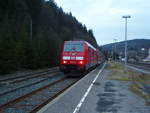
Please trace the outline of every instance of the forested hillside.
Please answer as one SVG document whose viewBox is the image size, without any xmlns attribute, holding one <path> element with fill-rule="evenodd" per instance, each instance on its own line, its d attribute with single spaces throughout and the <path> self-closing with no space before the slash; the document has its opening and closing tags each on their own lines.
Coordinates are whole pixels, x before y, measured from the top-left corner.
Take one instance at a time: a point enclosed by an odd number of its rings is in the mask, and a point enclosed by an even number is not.
<svg viewBox="0 0 150 113">
<path fill-rule="evenodd" d="M 92 30 L 87 30 L 86 26 L 77 21 L 76 17 L 73 17 L 71 13 L 65 13 L 62 8 L 58 7 L 56 3 L 52 0 L 46 2 L 43 0 L 0 0 L 0 73 L 4 72 L 8 72 L 13 70 L 24 69 L 33 69 L 54 66 L 58 65 L 59 61 L 60 50 L 64 40 L 85 40 L 89 42 L 97 48 L 97 44 L 93 34 Z"/>
<path fill-rule="evenodd" d="M 129 40 L 127 41 L 128 47 L 127 46 L 128 54 L 128 58 L 131 58 L 136 60 L 140 60 L 146 58 L 148 56 L 148 52 L 150 48 L 150 39 L 135 39 L 133 40 Z M 125 42 L 123 40 L 122 42 L 114 43 L 109 44 L 102 46 L 103 50 L 107 51 L 109 55 L 107 56 L 111 57 L 112 55 L 112 51 L 115 55 L 116 53 L 118 57 L 119 54 L 119 56 L 124 57 Z M 116 45 L 116 49 L 115 51 L 115 47 Z"/>
</svg>

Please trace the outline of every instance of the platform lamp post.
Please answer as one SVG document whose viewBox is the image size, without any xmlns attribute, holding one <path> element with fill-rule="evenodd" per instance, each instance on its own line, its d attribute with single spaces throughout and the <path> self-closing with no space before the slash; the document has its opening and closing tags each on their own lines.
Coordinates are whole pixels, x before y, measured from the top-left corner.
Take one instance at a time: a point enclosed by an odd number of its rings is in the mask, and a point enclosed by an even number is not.
<svg viewBox="0 0 150 113">
<path fill-rule="evenodd" d="M 125 19 L 125 68 L 127 65 L 127 19 L 132 17 L 128 15 L 123 16 L 121 17 Z"/>
</svg>

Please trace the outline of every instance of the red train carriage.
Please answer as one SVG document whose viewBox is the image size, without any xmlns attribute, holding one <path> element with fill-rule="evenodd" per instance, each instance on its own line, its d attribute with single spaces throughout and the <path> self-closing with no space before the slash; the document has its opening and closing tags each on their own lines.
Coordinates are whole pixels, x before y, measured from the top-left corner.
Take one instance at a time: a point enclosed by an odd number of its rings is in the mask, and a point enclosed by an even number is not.
<svg viewBox="0 0 150 113">
<path fill-rule="evenodd" d="M 102 64 L 104 62 L 105 58 L 102 52 L 97 49 L 97 65 Z"/>
<path fill-rule="evenodd" d="M 81 72 L 89 69 L 95 66 L 99 63 L 100 63 L 100 52 L 97 50 L 91 45 L 88 42 L 84 41 L 65 41 L 64 44 L 62 51 L 60 62 L 60 70 L 64 72 L 73 71 L 79 71 Z"/>
</svg>

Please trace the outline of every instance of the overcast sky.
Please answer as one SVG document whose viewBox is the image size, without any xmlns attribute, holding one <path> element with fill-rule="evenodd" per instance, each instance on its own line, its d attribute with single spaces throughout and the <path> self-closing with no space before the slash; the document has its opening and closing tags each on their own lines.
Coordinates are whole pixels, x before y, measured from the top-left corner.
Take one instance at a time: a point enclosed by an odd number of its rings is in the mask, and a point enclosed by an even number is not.
<svg viewBox="0 0 150 113">
<path fill-rule="evenodd" d="M 118 39 L 118 41 L 123 41 L 124 39 L 124 19 L 121 17 L 124 15 L 131 15 L 131 17 L 128 21 L 128 38 L 129 40 L 137 38 L 138 39 L 142 38 L 149 39 L 150 39 L 150 0 L 55 0 L 58 6 L 61 6 L 65 12 L 72 12 L 72 15 L 76 17 L 81 23 L 86 25 L 88 29 L 93 29 L 94 35 L 99 45 L 102 45 L 114 42 L 113 39 Z"/>
</svg>

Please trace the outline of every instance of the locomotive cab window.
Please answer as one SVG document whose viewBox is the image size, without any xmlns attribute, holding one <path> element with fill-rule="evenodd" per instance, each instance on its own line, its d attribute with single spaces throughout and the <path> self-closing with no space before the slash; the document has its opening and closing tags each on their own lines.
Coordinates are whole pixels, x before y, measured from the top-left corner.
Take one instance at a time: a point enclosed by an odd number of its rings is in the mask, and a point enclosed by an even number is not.
<svg viewBox="0 0 150 113">
<path fill-rule="evenodd" d="M 83 52 L 84 51 L 84 47 L 83 44 L 66 44 L 64 47 L 64 51 L 69 52 Z"/>
</svg>

